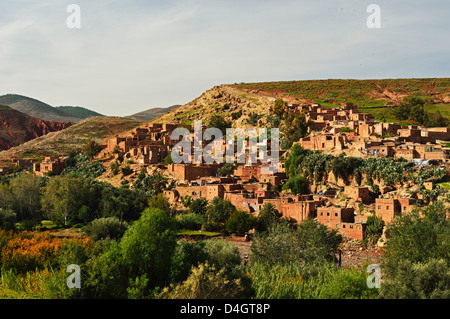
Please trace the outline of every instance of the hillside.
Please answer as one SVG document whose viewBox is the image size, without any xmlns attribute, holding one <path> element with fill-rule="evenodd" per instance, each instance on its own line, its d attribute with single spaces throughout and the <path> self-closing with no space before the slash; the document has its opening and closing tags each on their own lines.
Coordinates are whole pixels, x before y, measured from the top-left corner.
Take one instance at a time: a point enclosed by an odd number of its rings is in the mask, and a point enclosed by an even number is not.
<svg viewBox="0 0 450 319">
<path fill-rule="evenodd" d="M 86 119 L 90 117 L 103 116 L 105 116 L 104 115 L 80 106 L 59 106 L 55 108 L 59 110 L 60 110 L 73 117 L 75 117 L 81 119 Z"/>
<path fill-rule="evenodd" d="M 281 98 L 286 102 L 295 104 L 308 103 L 318 103 L 324 106 L 335 107 L 348 103 L 352 103 L 360 108 L 360 112 L 372 113 L 376 120 L 387 121 L 396 121 L 392 114 L 392 106 L 396 106 L 406 97 L 413 96 L 420 97 L 426 100 L 425 110 L 432 112 L 439 112 L 445 117 L 450 118 L 450 78 L 432 78 L 428 79 L 396 79 L 374 80 L 317 80 L 254 83 L 226 84 L 217 86 L 205 92 L 194 100 L 153 120 L 158 123 L 169 122 L 191 124 L 194 119 L 202 119 L 207 122 L 213 114 L 223 115 L 227 120 L 233 121 L 233 125 L 247 126 L 247 120 L 253 113 L 261 116 L 259 124 L 264 125 L 266 116 L 270 113 L 270 108 L 276 99 Z M 237 120 L 233 119 L 232 113 L 243 111 L 242 115 Z"/>
<path fill-rule="evenodd" d="M 148 110 L 144 111 L 128 116 L 126 117 L 144 121 L 150 121 L 164 114 L 181 106 L 182 105 L 173 105 L 173 106 L 162 108 L 152 108 Z"/>
<path fill-rule="evenodd" d="M 26 158 L 39 159 L 48 156 L 66 155 L 72 150 L 78 150 L 84 145 L 87 140 L 92 139 L 100 143 L 106 138 L 120 134 L 125 133 L 142 124 L 143 123 L 137 120 L 115 117 L 92 117 L 58 132 L 54 132 L 27 142 L 16 147 L 10 148 L 9 150 L 0 152 L 0 162 L 10 162 L 11 159 Z"/>
<path fill-rule="evenodd" d="M 13 109 L 7 106 L 0 105 L 0 150 L 5 150 L 49 133 L 62 130 L 75 124 L 71 122 L 63 122 L 47 121 L 34 118 Z"/>
<path fill-rule="evenodd" d="M 0 104 L 8 106 L 18 111 L 38 119 L 63 122 L 72 122 L 76 123 L 86 118 L 83 114 L 83 116 L 76 115 L 82 113 L 93 112 L 86 109 L 82 110 L 77 108 L 74 109 L 65 107 L 58 108 L 32 98 L 15 94 L 7 94 L 0 97 Z"/>
</svg>

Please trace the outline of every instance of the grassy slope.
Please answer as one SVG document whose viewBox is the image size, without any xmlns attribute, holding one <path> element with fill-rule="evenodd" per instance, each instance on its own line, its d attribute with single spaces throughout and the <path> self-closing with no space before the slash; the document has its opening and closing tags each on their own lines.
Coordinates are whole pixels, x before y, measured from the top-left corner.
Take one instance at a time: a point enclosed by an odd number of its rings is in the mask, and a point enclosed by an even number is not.
<svg viewBox="0 0 450 319">
<path fill-rule="evenodd" d="M 396 121 L 392 114 L 392 109 L 384 106 L 388 105 L 395 106 L 406 96 L 417 96 L 425 99 L 429 102 L 425 105 L 425 110 L 432 112 L 439 111 L 445 117 L 450 118 L 450 78 L 430 78 L 428 79 L 394 79 L 372 80 L 344 80 L 340 79 L 328 80 L 295 81 L 252 83 L 235 84 L 231 86 L 247 92 L 255 92 L 289 100 L 293 102 L 319 103 L 328 107 L 338 106 L 342 103 L 352 103 L 360 107 L 362 112 L 374 114 L 375 120 Z"/>
<path fill-rule="evenodd" d="M 104 116 L 104 115 L 88 109 L 83 107 L 75 106 L 60 106 L 55 109 L 60 110 L 68 114 L 73 117 L 84 119 L 91 117 L 100 116 Z"/>
</svg>

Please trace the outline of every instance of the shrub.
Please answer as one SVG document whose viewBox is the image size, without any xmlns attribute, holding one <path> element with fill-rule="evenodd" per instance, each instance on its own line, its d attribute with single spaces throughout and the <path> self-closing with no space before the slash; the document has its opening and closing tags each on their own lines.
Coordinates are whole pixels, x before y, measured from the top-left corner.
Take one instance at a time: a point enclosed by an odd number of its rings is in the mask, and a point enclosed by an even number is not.
<svg viewBox="0 0 450 319">
<path fill-rule="evenodd" d="M 226 274 L 224 269 L 220 269 L 206 262 L 205 263 L 193 268 L 191 274 L 187 279 L 187 280 L 176 286 L 172 286 L 169 288 L 165 288 L 158 298 L 169 299 L 228 299 L 243 298 L 246 289 L 243 286 L 240 279 L 234 279 L 230 280 Z"/>
<path fill-rule="evenodd" d="M 177 224 L 179 229 L 182 229 L 197 230 L 201 229 L 204 222 L 205 222 L 205 218 L 204 216 L 199 214 L 190 213 L 188 214 L 184 214 L 177 217 Z"/>
<path fill-rule="evenodd" d="M 13 230 L 15 229 L 16 215 L 12 210 L 6 209 L 7 210 L 0 208 L 0 228 L 6 230 Z"/>
<path fill-rule="evenodd" d="M 256 225 L 256 218 L 251 214 L 244 211 L 240 211 L 236 210 L 236 211 L 232 212 L 230 216 L 226 222 L 225 225 L 226 230 L 231 233 L 236 233 L 242 235 L 246 233 Z"/>
<path fill-rule="evenodd" d="M 82 229 L 92 240 L 97 241 L 103 239 L 111 239 L 116 240 L 122 237 L 122 236 L 128 227 L 128 225 L 126 222 L 122 222 L 116 217 L 103 217 L 105 218 L 100 218 L 93 221 Z"/>
</svg>

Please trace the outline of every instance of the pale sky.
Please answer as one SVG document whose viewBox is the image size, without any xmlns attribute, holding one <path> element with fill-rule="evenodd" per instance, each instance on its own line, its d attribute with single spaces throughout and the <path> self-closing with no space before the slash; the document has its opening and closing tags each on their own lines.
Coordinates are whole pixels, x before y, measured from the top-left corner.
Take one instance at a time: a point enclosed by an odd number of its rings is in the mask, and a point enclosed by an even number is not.
<svg viewBox="0 0 450 319">
<path fill-rule="evenodd" d="M 11 93 L 25 95 L 53 105 L 81 105 L 106 115 L 125 116 L 154 107 L 161 107 L 187 103 L 215 85 L 231 83 L 319 79 L 359 79 L 437 77 L 450 77 L 450 0 L 316 0 L 108 0 L 1 0 L 0 5 L 0 95 Z M 66 22 L 71 13 L 65 10 L 71 4 L 79 5 L 81 28 L 69 29 Z M 380 7 L 380 28 L 368 28 L 366 21 L 372 13 L 367 11 L 368 5 L 374 3 Z"/>
</svg>

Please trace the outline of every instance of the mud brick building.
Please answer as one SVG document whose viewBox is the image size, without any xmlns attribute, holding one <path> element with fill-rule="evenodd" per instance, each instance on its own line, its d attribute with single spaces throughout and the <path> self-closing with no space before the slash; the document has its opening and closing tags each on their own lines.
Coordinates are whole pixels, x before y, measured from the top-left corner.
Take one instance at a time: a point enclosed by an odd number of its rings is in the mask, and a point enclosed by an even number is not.
<svg viewBox="0 0 450 319">
<path fill-rule="evenodd" d="M 341 235 L 351 239 L 362 240 L 364 239 L 366 232 L 366 224 L 362 222 L 355 222 L 355 216 L 353 208 L 344 208 L 331 206 L 327 207 L 325 206 L 317 208 L 317 220 L 331 229 L 337 229 Z"/>
<path fill-rule="evenodd" d="M 361 187 L 355 186 L 345 186 L 344 193 L 347 197 L 351 198 L 356 201 L 361 202 L 365 204 L 373 203 L 373 199 L 371 195 L 368 187 L 364 186 L 359 186 Z"/>
<path fill-rule="evenodd" d="M 181 180 L 187 181 L 191 181 L 199 179 L 204 177 L 215 176 L 219 167 L 222 165 L 220 164 L 202 164 L 198 165 L 190 164 L 177 164 L 173 163 L 168 165 L 168 172 L 172 174 L 177 178 Z"/>
<path fill-rule="evenodd" d="M 51 172 L 52 174 L 57 175 L 61 174 L 65 167 L 64 158 L 62 157 L 45 157 L 45 159 L 40 163 L 34 163 L 33 166 L 33 172 L 38 176 L 43 176 L 47 175 Z"/>
<path fill-rule="evenodd" d="M 375 198 L 375 210 L 376 216 L 380 217 L 386 224 L 391 223 L 395 216 L 400 215 L 403 213 L 411 212 L 410 211 L 415 208 L 416 200 L 410 198 L 406 199 L 382 198 Z"/>
</svg>

